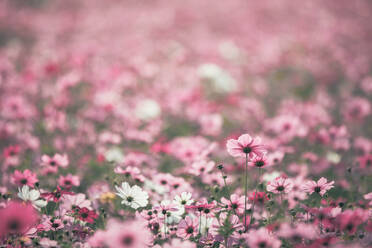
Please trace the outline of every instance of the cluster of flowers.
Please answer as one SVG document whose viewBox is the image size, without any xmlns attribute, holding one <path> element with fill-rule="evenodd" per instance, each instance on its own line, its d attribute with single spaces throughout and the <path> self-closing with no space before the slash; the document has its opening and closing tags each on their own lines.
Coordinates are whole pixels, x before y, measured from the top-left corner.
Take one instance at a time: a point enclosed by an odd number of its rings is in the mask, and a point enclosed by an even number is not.
<svg viewBox="0 0 372 248">
<path fill-rule="evenodd" d="M 229 1 L 201 0 L 176 1 L 58 0 L 2 0 L 0 4 L 0 247 L 144 248 L 148 247 L 181 248 L 271 248 L 372 247 L 372 128 L 372 27 L 370 20 L 372 6 L 369 0 L 305 1 L 299 6 L 291 0 L 239 0 Z"/>
</svg>

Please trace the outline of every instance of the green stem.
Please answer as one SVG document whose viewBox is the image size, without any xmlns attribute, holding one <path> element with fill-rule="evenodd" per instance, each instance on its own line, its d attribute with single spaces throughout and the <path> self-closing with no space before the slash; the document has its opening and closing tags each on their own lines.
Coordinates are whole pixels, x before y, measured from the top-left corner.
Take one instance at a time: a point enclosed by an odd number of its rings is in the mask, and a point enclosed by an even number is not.
<svg viewBox="0 0 372 248">
<path fill-rule="evenodd" d="M 199 234 L 201 234 L 201 218 L 202 216 L 200 211 L 199 222 Z"/>
<path fill-rule="evenodd" d="M 227 185 L 225 175 L 224 175 L 222 170 L 221 169 L 221 173 L 224 183 L 224 187 L 226 188 L 228 197 L 231 204 L 231 207 L 235 215 L 236 215 L 236 212 L 234 208 L 232 207 L 233 205 L 231 198 L 230 191 Z"/>
<path fill-rule="evenodd" d="M 247 197 L 248 181 L 248 154 L 246 154 L 245 167 L 245 200 L 244 217 L 244 231 L 247 232 L 247 224 L 246 220 L 247 214 Z"/>
<path fill-rule="evenodd" d="M 255 199 L 257 196 L 257 192 L 258 184 L 260 183 L 261 169 L 260 167 L 259 170 L 258 178 L 255 189 L 255 194 L 253 200 L 252 210 L 250 216 L 250 224 L 253 224 L 253 217 L 252 219 L 253 215 L 255 206 L 255 201 L 256 203 Z"/>
</svg>

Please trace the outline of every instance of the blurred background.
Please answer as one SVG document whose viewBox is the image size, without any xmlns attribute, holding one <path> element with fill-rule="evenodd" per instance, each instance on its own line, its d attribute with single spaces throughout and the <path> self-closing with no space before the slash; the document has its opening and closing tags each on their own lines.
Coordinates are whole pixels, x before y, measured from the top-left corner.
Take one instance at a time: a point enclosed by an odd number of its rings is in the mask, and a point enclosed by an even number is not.
<svg viewBox="0 0 372 248">
<path fill-rule="evenodd" d="M 2 112 L 5 118 L 18 117 L 26 118 L 27 125 L 35 125 L 43 117 L 42 125 L 46 125 L 49 132 L 60 129 L 64 132 L 74 131 L 78 125 L 94 120 L 101 125 L 96 130 L 108 128 L 113 131 L 124 132 L 120 125 L 126 125 L 124 136 L 128 139 L 137 139 L 150 143 L 162 132 L 169 138 L 200 133 L 221 138 L 247 130 L 257 132 L 270 129 L 278 123 L 299 123 L 294 129 L 304 137 L 322 124 L 340 125 L 352 120 L 364 120 L 358 128 L 351 123 L 350 128 L 357 135 L 372 137 L 370 106 L 372 87 L 371 69 L 372 57 L 372 2 L 368 0 L 313 0 L 298 2 L 287 0 L 264 0 L 260 1 L 236 0 L 229 1 L 193 0 L 186 1 L 152 0 L 104 0 L 0 0 L 0 89 Z M 145 130 L 142 124 L 150 126 Z"/>
</svg>

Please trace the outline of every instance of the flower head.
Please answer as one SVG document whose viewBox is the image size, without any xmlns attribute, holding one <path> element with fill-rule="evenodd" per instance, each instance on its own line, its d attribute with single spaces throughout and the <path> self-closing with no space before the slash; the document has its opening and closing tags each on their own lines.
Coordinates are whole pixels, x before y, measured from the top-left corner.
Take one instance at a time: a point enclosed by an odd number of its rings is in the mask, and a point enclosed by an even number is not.
<svg viewBox="0 0 372 248">
<path fill-rule="evenodd" d="M 53 200 L 55 202 L 59 202 L 64 195 L 74 195 L 74 193 L 63 190 L 58 186 L 57 185 L 57 189 L 52 192 L 50 192 L 42 193 L 41 196 L 49 201 Z"/>
<path fill-rule="evenodd" d="M 42 164 L 44 166 L 48 166 L 57 168 L 58 167 L 62 167 L 64 168 L 68 166 L 69 162 L 68 158 L 66 154 L 60 155 L 62 154 L 56 154 L 52 157 L 51 157 L 47 155 L 43 155 L 41 158 Z"/>
<path fill-rule="evenodd" d="M 47 204 L 47 202 L 41 199 L 39 199 L 40 197 L 40 193 L 39 191 L 34 189 L 30 190 L 30 188 L 26 185 L 25 185 L 21 188 L 23 189 L 19 189 L 18 197 L 20 197 L 23 201 L 30 202 L 36 209 L 40 210 L 41 207 L 45 207 Z"/>
<path fill-rule="evenodd" d="M 197 234 L 198 230 L 198 219 L 196 218 L 192 219 L 191 217 L 187 216 L 186 217 L 186 218 L 180 221 L 177 231 L 177 236 L 182 238 L 187 239 Z"/>
<path fill-rule="evenodd" d="M 255 155 L 256 156 L 262 157 L 266 152 L 266 150 L 263 145 L 259 144 L 261 143 L 261 138 L 257 137 L 253 138 L 248 134 L 243 134 L 236 140 L 232 139 L 228 140 L 226 145 L 228 153 L 232 156 L 235 157 L 243 157 L 247 156 L 252 159 Z"/>
<path fill-rule="evenodd" d="M 94 220 L 98 218 L 98 216 L 96 212 L 85 207 L 81 208 L 77 207 L 75 209 L 76 217 L 81 220 L 90 223 L 94 223 Z"/>
<path fill-rule="evenodd" d="M 261 156 L 256 156 L 247 164 L 253 167 L 261 168 L 265 167 L 269 165 L 269 161 L 265 155 Z"/>
<path fill-rule="evenodd" d="M 121 186 L 122 187 L 115 186 L 116 190 L 118 191 L 117 195 L 123 199 L 121 203 L 136 209 L 140 207 L 145 207 L 148 203 L 148 193 L 142 190 L 139 186 L 135 185 L 131 187 L 127 182 L 123 182 Z"/>
<path fill-rule="evenodd" d="M 293 184 L 292 180 L 287 178 L 281 177 L 277 177 L 277 178 L 267 184 L 267 191 L 277 194 L 284 193 L 288 193 L 292 190 L 293 186 Z"/>
<path fill-rule="evenodd" d="M 281 241 L 277 238 L 274 236 L 269 234 L 268 230 L 265 229 L 267 228 L 262 227 L 261 228 L 257 230 L 253 230 L 246 234 L 245 233 L 245 238 L 248 245 L 252 248 L 260 248 L 264 247 L 279 248 L 281 245 Z"/>
<path fill-rule="evenodd" d="M 100 247 L 105 245 L 110 248 L 138 248 L 149 247 L 151 244 L 151 234 L 150 229 L 146 228 L 146 224 L 140 221 L 129 221 L 121 223 L 114 220 L 109 220 L 107 230 L 104 232 L 97 232 L 91 239 L 88 243 L 95 243 L 94 247 L 100 246 Z"/>
<path fill-rule="evenodd" d="M 221 202 L 227 207 L 235 212 L 239 214 L 243 214 L 244 213 L 245 201 L 244 196 L 240 196 L 236 194 L 232 194 L 229 200 L 223 197 L 221 198 Z M 246 207 L 249 208 L 250 208 L 250 204 Z"/>
<path fill-rule="evenodd" d="M 31 228 L 36 225 L 38 221 L 38 217 L 37 213 L 33 207 L 29 204 L 25 204 L 14 201 L 12 201 L 4 209 L 0 209 L 0 237 L 5 237 L 9 234 L 23 234 Z"/>
<path fill-rule="evenodd" d="M 334 182 L 335 181 L 332 181 L 328 183 L 326 178 L 322 177 L 317 182 L 313 181 L 310 181 L 306 183 L 303 187 L 303 190 L 311 194 L 315 192 L 316 193 L 320 194 L 322 196 L 329 190 L 335 186 L 333 186 Z"/>
<path fill-rule="evenodd" d="M 12 177 L 12 182 L 17 185 L 20 186 L 27 185 L 30 187 L 34 187 L 35 183 L 39 181 L 38 180 L 36 174 L 27 169 L 22 172 L 18 170 L 15 171 Z"/>
</svg>

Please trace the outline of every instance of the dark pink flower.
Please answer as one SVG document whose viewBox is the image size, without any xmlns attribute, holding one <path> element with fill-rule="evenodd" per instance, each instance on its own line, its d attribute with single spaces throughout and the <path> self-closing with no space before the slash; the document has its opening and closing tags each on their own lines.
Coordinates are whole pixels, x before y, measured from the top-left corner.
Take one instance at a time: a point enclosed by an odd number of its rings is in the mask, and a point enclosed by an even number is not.
<svg viewBox="0 0 372 248">
<path fill-rule="evenodd" d="M 74 195 L 74 193 L 63 190 L 58 186 L 57 185 L 57 189 L 52 192 L 42 193 L 41 196 L 49 201 L 59 202 L 61 199 L 63 195 Z"/>
<path fill-rule="evenodd" d="M 253 192 L 251 196 L 249 198 L 250 201 L 255 201 L 257 205 L 258 204 L 262 204 L 261 205 L 265 203 L 265 202 L 269 200 L 269 199 L 266 193 L 264 192 Z"/>
<path fill-rule="evenodd" d="M 98 216 L 96 212 L 85 207 L 82 208 L 76 207 L 75 211 L 77 218 L 83 221 L 90 223 L 94 223 L 94 220 L 98 218 Z"/>
</svg>

